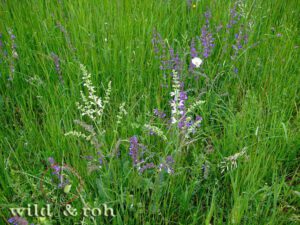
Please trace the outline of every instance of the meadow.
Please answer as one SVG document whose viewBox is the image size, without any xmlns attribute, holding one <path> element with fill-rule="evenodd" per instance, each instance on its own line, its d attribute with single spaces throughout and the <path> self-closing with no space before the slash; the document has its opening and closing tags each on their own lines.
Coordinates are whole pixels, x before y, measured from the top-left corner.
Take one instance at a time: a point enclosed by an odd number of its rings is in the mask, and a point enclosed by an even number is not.
<svg viewBox="0 0 300 225">
<path fill-rule="evenodd" d="M 300 111 L 299 36 L 300 4 L 299 0 L 239 0 L 235 1 L 199 0 L 39 0 L 0 0 L 0 224 L 34 225 L 69 224 L 177 224 L 214 225 L 219 224 L 272 225 L 300 223 Z M 51 214 L 34 213 L 27 209 L 47 207 L 51 207 Z M 22 207 L 19 212 L 11 210 Z"/>
</svg>

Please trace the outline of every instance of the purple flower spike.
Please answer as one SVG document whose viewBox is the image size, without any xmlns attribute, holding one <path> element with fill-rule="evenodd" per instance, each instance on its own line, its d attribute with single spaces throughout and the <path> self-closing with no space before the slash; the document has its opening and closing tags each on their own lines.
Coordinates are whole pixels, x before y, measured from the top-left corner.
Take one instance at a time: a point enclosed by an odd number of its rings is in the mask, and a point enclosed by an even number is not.
<svg viewBox="0 0 300 225">
<path fill-rule="evenodd" d="M 60 82 L 61 82 L 62 85 L 64 82 L 62 75 L 62 73 L 60 65 L 60 58 L 56 54 L 52 52 L 51 54 L 55 67 L 56 73 L 58 74 Z"/>
<path fill-rule="evenodd" d="M 139 146 L 138 142 L 138 138 L 135 136 L 134 136 L 130 138 L 130 149 L 129 147 L 130 151 L 129 154 L 131 157 L 134 165 L 137 165 L 139 163 L 138 154 Z"/>
<path fill-rule="evenodd" d="M 231 28 L 240 20 L 240 16 L 238 14 L 236 10 L 237 6 L 236 3 L 233 8 L 230 11 L 230 20 L 228 24 L 227 23 L 227 28 Z"/>
<path fill-rule="evenodd" d="M 195 45 L 195 39 L 193 38 L 191 42 L 190 48 L 190 52 L 191 60 L 189 68 L 189 69 L 192 73 L 193 71 L 195 67 L 196 66 L 192 63 L 192 59 L 196 57 L 198 57 L 198 55 Z"/>
<path fill-rule="evenodd" d="M 174 164 L 174 160 L 172 156 L 170 156 L 170 155 L 166 157 L 166 163 L 169 165 L 173 165 Z"/>
<path fill-rule="evenodd" d="M 11 224 L 16 225 L 28 225 L 28 221 L 27 220 L 23 218 L 18 216 L 15 216 L 11 218 L 7 221 Z"/>
<path fill-rule="evenodd" d="M 148 163 L 146 164 L 141 168 L 139 170 L 140 173 L 142 173 L 147 170 L 150 169 L 155 168 L 155 167 L 154 163 Z"/>
<path fill-rule="evenodd" d="M 53 157 L 49 157 L 48 160 L 51 165 L 55 164 L 55 161 Z"/>
<path fill-rule="evenodd" d="M 211 33 L 209 32 L 208 27 L 206 24 L 202 29 L 201 32 L 201 41 L 203 49 L 203 56 L 204 58 L 208 58 L 211 54 L 212 50 L 214 46 L 214 39 Z"/>
<path fill-rule="evenodd" d="M 155 116 L 159 117 L 160 118 L 165 118 L 166 116 L 167 115 L 163 112 L 158 110 L 159 109 L 154 109 L 154 111 L 153 111 Z"/>
</svg>

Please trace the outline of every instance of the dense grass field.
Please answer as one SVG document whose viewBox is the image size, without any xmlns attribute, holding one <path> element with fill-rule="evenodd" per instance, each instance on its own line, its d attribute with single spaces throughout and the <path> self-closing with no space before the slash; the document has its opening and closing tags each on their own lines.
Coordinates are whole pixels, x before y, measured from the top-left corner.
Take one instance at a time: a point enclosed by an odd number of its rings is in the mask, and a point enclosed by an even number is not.
<svg viewBox="0 0 300 225">
<path fill-rule="evenodd" d="M 237 1 L 197 0 L 75 0 L 71 1 L 59 0 L 32 1 L 28 0 L 0 0 L 0 218 L 1 224 L 39 224 L 43 225 L 58 224 L 196 224 L 248 224 L 300 224 L 300 114 L 299 34 L 300 4 L 299 0 L 243 0 Z M 35 203 L 40 208 L 49 206 L 51 214 L 33 213 Z M 28 208 L 17 213 L 13 208 Z"/>
</svg>

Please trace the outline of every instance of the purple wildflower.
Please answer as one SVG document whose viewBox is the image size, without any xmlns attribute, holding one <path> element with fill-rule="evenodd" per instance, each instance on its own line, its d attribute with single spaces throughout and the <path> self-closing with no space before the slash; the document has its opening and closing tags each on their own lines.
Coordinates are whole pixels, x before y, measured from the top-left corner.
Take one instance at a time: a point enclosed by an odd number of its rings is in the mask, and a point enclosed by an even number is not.
<svg viewBox="0 0 300 225">
<path fill-rule="evenodd" d="M 53 170 L 52 174 L 59 175 L 59 174 L 61 171 L 61 167 L 55 164 L 53 165 L 51 165 L 52 170 Z"/>
<path fill-rule="evenodd" d="M 137 165 L 139 162 L 138 155 L 139 151 L 139 147 L 138 138 L 135 136 L 134 136 L 130 138 L 130 146 L 129 150 L 130 150 L 129 154 L 131 157 L 134 165 Z"/>
<path fill-rule="evenodd" d="M 104 159 L 104 157 L 100 151 L 99 152 L 98 150 L 97 155 L 99 155 L 98 162 L 99 160 L 100 165 L 103 165 Z"/>
<path fill-rule="evenodd" d="M 55 164 L 55 161 L 53 157 L 49 157 L 48 160 L 51 165 Z"/>
<path fill-rule="evenodd" d="M 27 225 L 29 224 L 27 220 L 23 218 L 18 216 L 15 216 L 9 219 L 8 220 L 9 223 L 15 225 Z"/>
<path fill-rule="evenodd" d="M 18 58 L 18 54 L 16 50 L 16 45 L 15 41 L 16 37 L 12 32 L 12 30 L 7 31 L 9 32 L 11 41 L 12 56 L 15 60 L 16 59 Z"/>
<path fill-rule="evenodd" d="M 189 68 L 190 72 L 194 72 L 193 71 L 195 67 L 196 66 L 192 63 L 192 59 L 196 57 L 198 57 L 198 55 L 195 45 L 195 39 L 193 38 L 191 42 L 190 49 L 190 53 L 191 59 Z"/>
<path fill-rule="evenodd" d="M 207 179 L 209 175 L 210 169 L 209 165 L 207 164 L 209 163 L 205 163 L 201 165 L 203 166 L 201 167 L 204 179 Z"/>
<path fill-rule="evenodd" d="M 209 10 L 207 10 L 204 15 L 206 20 L 205 22 L 208 27 L 209 23 L 211 16 L 211 11 Z"/>
<path fill-rule="evenodd" d="M 203 49 L 203 54 L 204 58 L 208 58 L 210 55 L 214 46 L 214 39 L 211 32 L 210 33 L 207 25 L 206 25 L 202 27 L 201 34 L 201 41 Z"/>
<path fill-rule="evenodd" d="M 59 77 L 59 79 L 62 85 L 63 83 L 64 85 L 64 79 L 63 81 L 62 73 L 60 65 L 60 58 L 56 54 L 52 52 L 51 54 L 53 61 L 55 65 L 55 69 Z"/>
<path fill-rule="evenodd" d="M 203 119 L 201 116 L 197 115 L 196 117 L 196 121 L 202 121 Z"/>
<path fill-rule="evenodd" d="M 138 170 L 140 171 L 138 172 L 142 173 L 147 170 L 150 169 L 155 168 L 155 167 L 154 163 L 148 163 L 146 164 Z"/>
<path fill-rule="evenodd" d="M 160 34 L 155 30 L 154 29 L 153 34 L 152 42 L 153 46 L 155 55 L 160 59 L 160 68 L 163 72 L 164 79 L 166 79 L 166 71 L 175 70 L 176 70 L 179 74 L 182 68 L 182 63 L 181 61 L 178 53 L 175 53 L 173 48 L 167 49 L 166 43 L 165 42 L 162 38 Z"/>
<path fill-rule="evenodd" d="M 56 23 L 57 28 L 59 28 L 59 29 L 63 34 L 68 45 L 68 46 L 73 52 L 76 51 L 76 48 L 74 48 L 71 42 L 70 36 L 69 35 L 67 31 L 63 25 L 58 21 Z"/>
<path fill-rule="evenodd" d="M 166 157 L 166 163 L 171 166 L 173 165 L 175 161 L 174 160 L 172 156 L 170 155 Z"/>
<path fill-rule="evenodd" d="M 234 24 L 235 25 L 240 19 L 240 17 L 237 12 L 236 7 L 237 9 L 237 5 L 236 3 L 233 7 L 233 8 L 230 9 L 230 20 L 228 24 L 227 23 L 227 28 L 232 28 Z"/>
<path fill-rule="evenodd" d="M 65 187 L 66 185 L 70 183 L 68 179 L 64 179 L 64 175 L 62 174 L 63 170 L 63 167 L 60 166 L 56 164 L 56 163 L 53 157 L 49 157 L 48 160 L 51 166 L 52 172 L 52 176 L 53 174 L 55 178 L 56 176 L 56 181 L 58 178 L 59 184 L 58 182 L 58 187 L 61 188 Z M 53 179 L 52 179 L 53 181 L 55 180 Z"/>
<path fill-rule="evenodd" d="M 157 109 L 153 109 L 155 110 L 153 111 L 155 116 L 156 116 L 160 118 L 165 118 L 166 116 L 167 115 L 163 112 Z"/>
<path fill-rule="evenodd" d="M 181 118 L 178 123 L 178 127 L 179 129 L 183 129 L 186 125 L 186 117 L 185 116 L 181 117 Z"/>
<path fill-rule="evenodd" d="M 240 33 L 235 34 L 235 42 L 232 46 L 233 50 L 234 50 L 234 54 L 230 57 L 233 59 L 235 59 L 238 55 L 239 52 L 243 47 L 245 45 L 248 43 L 248 35 L 243 33 L 242 29 L 238 32 Z"/>
<path fill-rule="evenodd" d="M 173 166 L 174 162 L 174 160 L 172 156 L 167 156 L 165 162 L 166 163 L 161 163 L 159 166 L 159 171 L 164 170 L 168 173 L 171 174 L 175 173 L 174 172 Z"/>
<path fill-rule="evenodd" d="M 179 57 L 179 54 L 177 53 L 175 53 L 174 49 L 171 47 L 169 50 L 170 59 L 168 61 L 167 59 L 166 65 L 168 65 L 164 68 L 167 70 L 171 70 L 171 71 L 175 70 L 177 73 L 179 77 L 182 69 L 182 63 Z M 173 76 L 173 72 L 171 72 L 171 76 Z"/>
</svg>

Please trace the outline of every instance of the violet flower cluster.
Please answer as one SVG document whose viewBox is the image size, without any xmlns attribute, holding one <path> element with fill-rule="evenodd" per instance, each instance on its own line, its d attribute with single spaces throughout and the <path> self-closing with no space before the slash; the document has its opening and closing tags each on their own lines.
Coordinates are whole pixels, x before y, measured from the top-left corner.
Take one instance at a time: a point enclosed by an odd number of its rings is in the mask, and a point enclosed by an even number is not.
<svg viewBox="0 0 300 225">
<path fill-rule="evenodd" d="M 8 223 L 15 225 L 27 225 L 30 223 L 25 219 L 24 218 L 17 216 L 13 216 L 15 217 L 10 217 L 12 218 L 8 219 Z M 30 225 L 34 225 L 32 222 Z"/>
<path fill-rule="evenodd" d="M 178 53 L 176 53 L 172 47 L 168 48 L 167 47 L 165 42 L 162 38 L 160 34 L 155 30 L 154 29 L 153 34 L 152 42 L 153 46 L 155 55 L 160 59 L 160 68 L 163 72 L 164 79 L 166 79 L 166 74 L 171 74 L 172 76 L 172 70 L 176 70 L 179 74 L 182 70 L 182 68 L 183 64 L 180 58 Z"/>
<path fill-rule="evenodd" d="M 51 166 L 52 171 L 52 175 L 58 180 L 58 188 L 64 188 L 65 186 L 70 184 L 70 182 L 68 178 L 67 180 L 63 174 L 63 170 L 64 170 L 62 166 L 57 165 L 53 157 L 49 157 L 48 160 Z M 55 182 L 54 179 L 53 180 L 52 178 L 53 182 Z"/>
<path fill-rule="evenodd" d="M 55 67 L 56 73 L 58 74 L 60 82 L 62 83 L 60 84 L 64 84 L 64 79 L 63 81 L 62 73 L 60 65 L 60 58 L 56 54 L 52 52 L 51 54 Z"/>
<path fill-rule="evenodd" d="M 135 166 L 140 162 L 139 159 L 139 147 L 138 138 L 135 136 L 134 136 L 130 138 L 130 144 L 129 151 L 130 149 L 129 155 L 131 156 L 133 163 Z"/>
<path fill-rule="evenodd" d="M 164 113 L 164 112 L 157 109 L 154 109 L 153 112 L 155 116 L 162 119 L 166 117 L 166 113 Z"/>
<path fill-rule="evenodd" d="M 169 173 L 173 173 L 174 171 L 173 167 L 174 161 L 172 157 L 173 156 L 168 156 L 165 161 L 164 163 L 159 164 L 159 166 L 156 166 L 153 162 L 147 163 L 145 163 L 145 160 L 140 157 L 141 153 L 140 151 L 139 151 L 142 145 L 138 142 L 138 138 L 136 136 L 134 136 L 129 139 L 130 144 L 129 151 L 129 155 L 131 156 L 133 163 L 134 166 L 137 167 L 138 170 L 140 174 L 144 173 L 146 170 L 158 168 L 157 169 L 160 171 L 164 170 Z"/>
<path fill-rule="evenodd" d="M 189 71 L 192 72 L 193 72 L 196 67 L 196 66 L 193 62 L 192 64 L 192 59 L 196 57 L 198 57 L 198 53 L 196 47 L 195 39 L 194 38 L 191 40 L 190 49 L 190 56 L 191 58 L 189 67 Z"/>
<path fill-rule="evenodd" d="M 160 164 L 159 167 L 159 171 L 165 170 L 167 173 L 172 174 L 174 173 L 174 171 L 173 167 L 174 161 L 173 157 L 169 155 L 169 156 L 166 157 L 165 162 Z"/>
<path fill-rule="evenodd" d="M 227 23 L 227 28 L 229 28 L 229 29 L 233 27 L 240 19 L 241 18 L 239 14 L 237 12 L 237 5 L 236 3 L 233 7 L 233 8 L 230 9 L 230 19 L 228 25 Z"/>
<path fill-rule="evenodd" d="M 205 24 L 202 28 L 201 31 L 201 35 L 200 39 L 202 44 L 203 53 L 203 57 L 206 58 L 207 58 L 211 55 L 214 45 L 214 39 L 211 32 L 210 31 L 209 23 L 210 21 L 211 15 L 210 11 L 207 11 L 205 14 L 205 20 L 206 20 Z"/>
</svg>

